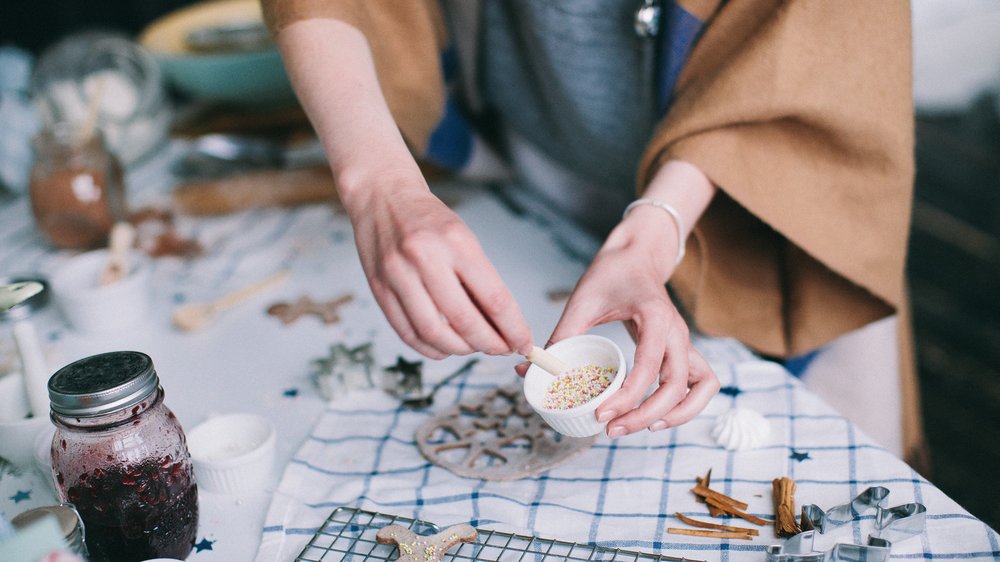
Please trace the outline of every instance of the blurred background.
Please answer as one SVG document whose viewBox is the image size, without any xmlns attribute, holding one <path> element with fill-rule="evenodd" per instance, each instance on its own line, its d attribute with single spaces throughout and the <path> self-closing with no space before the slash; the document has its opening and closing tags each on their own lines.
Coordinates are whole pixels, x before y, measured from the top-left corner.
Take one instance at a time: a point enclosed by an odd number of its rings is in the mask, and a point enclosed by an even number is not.
<svg viewBox="0 0 1000 562">
<path fill-rule="evenodd" d="M 932 459 L 925 475 L 968 510 L 992 526 L 1000 529 L 1000 487 L 994 475 L 1000 470 L 1000 318 L 1000 62 L 1000 3 L 995 0 L 917 0 L 913 5 L 917 179 L 908 271 L 912 298 L 925 425 Z M 33 0 L 29 2 L 4 2 L 0 12 L 0 48 L 15 47 L 19 56 L 0 58 L 1 86 L 7 89 L 14 63 L 35 60 L 60 38 L 82 30 L 113 30 L 134 38 L 158 18 L 193 2 L 186 0 L 104 0 L 95 3 L 76 0 Z M 169 81 L 167 96 L 176 102 L 192 96 L 178 77 L 170 73 L 168 57 L 157 58 Z M 0 90 L 0 136 L 20 114 L 10 104 L 10 90 Z M 0 172 L 16 159 L 17 148 L 5 141 L 0 144 Z M 268 111 L 269 119 L 301 124 L 301 116 L 293 107 L 284 112 Z M 227 122 L 225 112 L 212 115 L 216 122 Z M 217 67 L 205 70 L 210 77 L 220 75 Z M 0 174 L 10 185 L 15 179 Z"/>
</svg>

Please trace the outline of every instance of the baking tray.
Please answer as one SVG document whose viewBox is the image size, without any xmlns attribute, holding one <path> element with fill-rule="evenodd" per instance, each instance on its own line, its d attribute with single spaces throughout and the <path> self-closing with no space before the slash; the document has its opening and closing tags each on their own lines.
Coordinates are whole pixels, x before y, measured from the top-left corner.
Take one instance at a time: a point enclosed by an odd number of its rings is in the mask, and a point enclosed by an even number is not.
<svg viewBox="0 0 1000 562">
<path fill-rule="evenodd" d="M 421 535 L 438 533 L 442 529 L 430 522 L 348 507 L 339 507 L 333 511 L 295 560 L 296 562 L 375 561 L 391 561 L 399 558 L 395 545 L 378 544 L 375 537 L 378 529 L 393 524 L 404 526 Z M 479 536 L 474 543 L 461 543 L 448 552 L 441 560 L 507 562 L 574 561 L 631 562 L 648 561 L 701 562 L 686 558 L 666 556 L 495 531 L 478 529 Z"/>
</svg>

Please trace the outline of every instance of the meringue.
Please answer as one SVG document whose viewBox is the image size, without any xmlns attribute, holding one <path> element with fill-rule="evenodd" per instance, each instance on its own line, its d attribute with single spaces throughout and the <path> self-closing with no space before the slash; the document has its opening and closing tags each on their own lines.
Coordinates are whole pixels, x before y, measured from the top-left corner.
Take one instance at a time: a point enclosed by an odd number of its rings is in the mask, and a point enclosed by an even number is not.
<svg viewBox="0 0 1000 562">
<path fill-rule="evenodd" d="M 718 445 L 728 450 L 747 450 L 761 447 L 768 442 L 771 431 L 770 423 L 764 416 L 753 410 L 745 408 L 734 408 L 718 416 L 712 431 L 712 436 Z"/>
</svg>

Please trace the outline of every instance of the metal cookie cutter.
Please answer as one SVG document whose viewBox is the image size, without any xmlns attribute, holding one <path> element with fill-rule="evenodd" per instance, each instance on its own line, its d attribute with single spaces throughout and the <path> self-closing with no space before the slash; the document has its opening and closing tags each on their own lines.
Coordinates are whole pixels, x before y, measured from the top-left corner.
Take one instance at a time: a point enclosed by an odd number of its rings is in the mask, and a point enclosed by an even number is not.
<svg viewBox="0 0 1000 562">
<path fill-rule="evenodd" d="M 883 506 L 890 491 L 883 487 L 870 487 L 861 493 L 850 503 L 832 508 L 826 512 L 814 504 L 802 506 L 801 525 L 804 531 L 792 537 L 782 545 L 771 545 L 766 555 L 767 562 L 855 562 L 861 560 L 868 562 L 884 562 L 888 560 L 892 544 L 920 534 L 924 531 L 926 523 L 926 507 L 918 503 L 906 504 L 887 509 Z M 827 552 L 813 550 L 816 531 L 822 534 L 855 520 L 873 508 L 875 512 L 875 532 L 869 536 L 866 544 L 837 543 Z"/>
</svg>

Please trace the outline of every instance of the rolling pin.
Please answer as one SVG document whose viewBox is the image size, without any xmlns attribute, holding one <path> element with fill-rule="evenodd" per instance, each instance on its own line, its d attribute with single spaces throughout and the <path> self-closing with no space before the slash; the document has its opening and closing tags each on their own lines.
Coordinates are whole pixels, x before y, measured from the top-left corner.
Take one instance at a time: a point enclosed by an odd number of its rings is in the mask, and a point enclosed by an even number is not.
<svg viewBox="0 0 1000 562">
<path fill-rule="evenodd" d="M 290 207 L 314 203 L 337 203 L 338 199 L 330 169 L 318 166 L 298 169 L 253 171 L 234 176 L 193 181 L 179 186 L 173 191 L 173 203 L 176 211 L 183 214 L 198 216 L 221 215 L 245 210 L 275 207 Z"/>
</svg>

